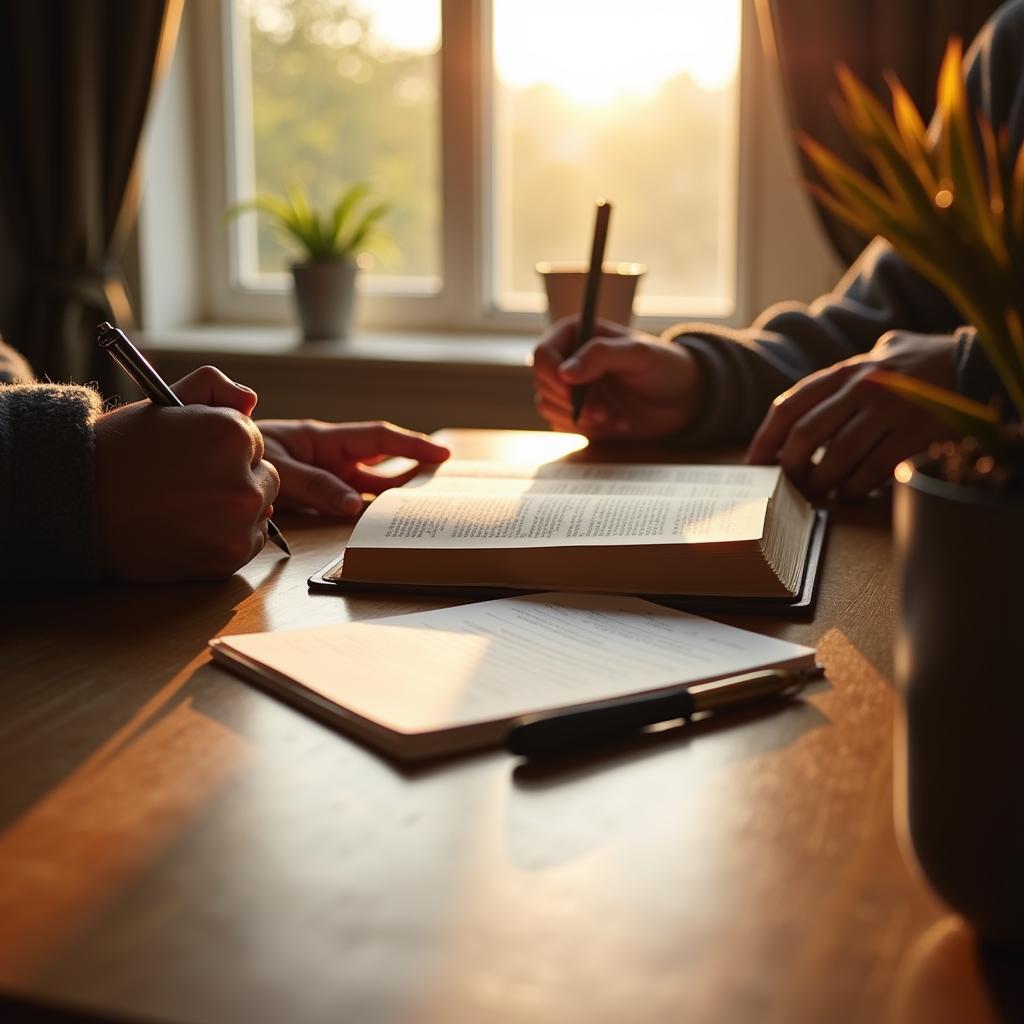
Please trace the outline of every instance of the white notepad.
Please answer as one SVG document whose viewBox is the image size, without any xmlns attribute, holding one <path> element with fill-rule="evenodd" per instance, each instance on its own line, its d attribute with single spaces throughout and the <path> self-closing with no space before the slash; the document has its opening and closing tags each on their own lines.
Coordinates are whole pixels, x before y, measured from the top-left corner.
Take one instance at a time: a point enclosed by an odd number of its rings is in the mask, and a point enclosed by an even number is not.
<svg viewBox="0 0 1024 1024">
<path fill-rule="evenodd" d="M 222 637 L 210 643 L 215 660 L 250 681 L 399 759 L 413 760 L 500 743 L 512 722 L 524 715 L 714 679 L 766 667 L 807 668 L 814 664 L 814 650 L 631 597 L 562 593 L 513 597 L 412 614 L 301 630 Z"/>
</svg>

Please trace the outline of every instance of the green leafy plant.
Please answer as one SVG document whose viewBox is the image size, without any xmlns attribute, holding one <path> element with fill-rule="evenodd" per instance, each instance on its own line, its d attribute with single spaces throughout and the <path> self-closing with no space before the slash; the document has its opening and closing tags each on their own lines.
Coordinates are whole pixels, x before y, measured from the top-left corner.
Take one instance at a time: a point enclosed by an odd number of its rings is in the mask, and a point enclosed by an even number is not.
<svg viewBox="0 0 1024 1024">
<path fill-rule="evenodd" d="M 892 98 L 892 114 L 845 65 L 837 70 L 841 93 L 836 107 L 847 131 L 875 168 L 880 184 L 875 184 L 810 137 L 800 143 L 827 187 L 809 186 L 822 204 L 859 233 L 884 236 L 907 261 L 950 299 L 970 324 L 1009 396 L 1012 409 L 999 409 L 903 375 L 877 372 L 877 381 L 928 408 L 970 439 L 988 467 L 995 457 L 1024 479 L 1024 448 L 1020 426 L 1024 416 L 1024 304 L 1024 148 L 1012 159 L 1006 126 L 995 127 L 981 114 L 972 117 L 966 93 L 961 40 L 950 40 L 939 75 L 936 113 L 930 129 L 897 77 L 887 76 Z"/>
<path fill-rule="evenodd" d="M 268 216 L 281 239 L 307 262 L 334 262 L 355 261 L 360 254 L 385 243 L 386 239 L 379 223 L 391 206 L 384 202 L 373 203 L 369 185 L 360 181 L 344 189 L 329 211 L 321 212 L 314 208 L 307 191 L 295 183 L 288 188 L 284 197 L 263 194 L 233 205 L 225 215 L 230 218 L 252 210 Z"/>
</svg>

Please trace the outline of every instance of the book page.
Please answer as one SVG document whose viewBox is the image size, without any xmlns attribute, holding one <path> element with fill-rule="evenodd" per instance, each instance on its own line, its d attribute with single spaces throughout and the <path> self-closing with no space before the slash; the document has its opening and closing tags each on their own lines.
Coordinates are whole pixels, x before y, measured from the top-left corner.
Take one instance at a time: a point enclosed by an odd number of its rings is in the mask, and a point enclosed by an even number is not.
<svg viewBox="0 0 1024 1024">
<path fill-rule="evenodd" d="M 574 594 L 540 594 L 329 627 L 223 638 L 220 643 L 348 710 L 400 732 L 425 732 L 480 722 L 511 719 L 530 712 L 568 706 L 690 682 L 702 681 L 773 665 L 804 666 L 814 661 L 812 649 L 722 624 L 635 598 Z"/>
<path fill-rule="evenodd" d="M 762 535 L 768 497 L 722 498 L 719 493 L 665 496 L 615 492 L 603 495 L 535 492 L 527 482 L 526 487 L 495 493 L 462 494 L 427 488 L 398 488 L 387 491 L 374 500 L 353 531 L 348 548 L 497 548 L 718 542 L 758 540 Z"/>
<path fill-rule="evenodd" d="M 737 465 L 721 466 L 653 464 L 569 463 L 550 463 L 539 465 L 511 464 L 483 461 L 452 459 L 418 475 L 405 486 L 409 488 L 428 488 L 448 493 L 493 493 L 528 489 L 545 493 L 622 493 L 627 494 L 716 493 L 723 497 L 768 497 L 774 492 L 780 471 L 779 467 Z"/>
</svg>

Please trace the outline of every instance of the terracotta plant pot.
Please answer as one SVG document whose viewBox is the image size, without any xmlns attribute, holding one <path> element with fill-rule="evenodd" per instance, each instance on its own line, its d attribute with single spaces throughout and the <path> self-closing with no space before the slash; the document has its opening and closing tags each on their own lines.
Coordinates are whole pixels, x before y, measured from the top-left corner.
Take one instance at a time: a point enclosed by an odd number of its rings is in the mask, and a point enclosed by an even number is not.
<svg viewBox="0 0 1024 1024">
<path fill-rule="evenodd" d="M 292 266 L 295 300 L 303 337 L 308 341 L 342 338 L 348 335 L 353 319 L 357 265 L 352 261 L 296 264 Z"/>
<path fill-rule="evenodd" d="M 896 805 L 902 840 L 936 892 L 986 939 L 1024 942 L 1024 548 L 1024 498 L 997 496 L 978 488 L 953 485 L 933 474 L 926 458 L 897 466 L 894 512 L 897 568 L 901 576 L 901 616 L 895 676 L 903 698 L 896 731 Z"/>
</svg>

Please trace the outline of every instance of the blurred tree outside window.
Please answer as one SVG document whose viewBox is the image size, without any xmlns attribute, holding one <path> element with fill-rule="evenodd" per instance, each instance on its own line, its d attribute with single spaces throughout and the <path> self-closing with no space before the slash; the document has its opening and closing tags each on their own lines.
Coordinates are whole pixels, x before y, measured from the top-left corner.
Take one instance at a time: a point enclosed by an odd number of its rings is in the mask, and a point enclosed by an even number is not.
<svg viewBox="0 0 1024 1024">
<path fill-rule="evenodd" d="M 631 0 L 629 5 L 601 0 L 492 0 L 491 128 L 489 237 L 494 251 L 475 255 L 493 268 L 492 300 L 500 309 L 540 309 L 542 299 L 534 267 L 539 260 L 582 260 L 587 256 L 595 199 L 604 195 L 615 205 L 606 258 L 647 264 L 638 312 L 660 315 L 699 311 L 727 316 L 736 300 L 739 0 Z M 239 69 L 251 84 L 252 191 L 280 192 L 291 180 L 300 182 L 326 203 L 341 183 L 366 179 L 393 207 L 385 222 L 396 251 L 383 253 L 369 271 L 379 282 L 406 292 L 435 292 L 440 286 L 443 250 L 440 53 L 442 33 L 440 0 L 236 0 L 236 22 L 248 44 L 248 68 Z M 287 257 L 266 224 L 255 233 L 257 253 L 246 262 L 258 276 L 282 272 Z"/>
<path fill-rule="evenodd" d="M 251 85 L 253 191 L 280 193 L 293 181 L 308 188 L 315 203 L 331 206 L 343 184 L 367 180 L 377 195 L 393 204 L 385 225 L 394 245 L 369 267 L 369 273 L 432 282 L 440 276 L 440 135 L 439 86 L 440 0 L 415 0 L 415 4 L 373 0 L 239 0 L 238 9 L 247 28 Z M 257 274 L 281 272 L 288 262 L 288 254 L 268 224 L 260 222 L 257 238 Z"/>
</svg>

